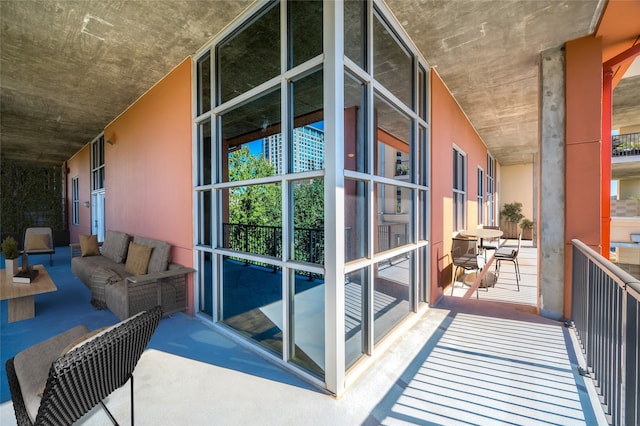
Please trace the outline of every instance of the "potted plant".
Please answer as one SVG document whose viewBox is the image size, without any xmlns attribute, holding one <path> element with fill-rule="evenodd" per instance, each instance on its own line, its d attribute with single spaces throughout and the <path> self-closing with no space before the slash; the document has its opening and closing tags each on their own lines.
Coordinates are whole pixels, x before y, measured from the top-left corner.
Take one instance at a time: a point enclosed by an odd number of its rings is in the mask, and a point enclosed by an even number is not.
<svg viewBox="0 0 640 426">
<path fill-rule="evenodd" d="M 520 226 L 523 232 L 523 239 L 528 240 L 532 240 L 533 238 L 533 227 L 534 223 L 530 220 L 526 218 L 521 221 Z"/>
<path fill-rule="evenodd" d="M 505 222 L 504 230 L 505 238 L 518 238 L 517 225 L 524 217 L 522 213 L 522 203 L 518 202 L 514 202 L 512 203 L 508 203 L 504 205 L 500 213 L 502 218 Z"/>
<path fill-rule="evenodd" d="M 18 258 L 19 254 L 17 241 L 13 237 L 9 236 L 2 241 L 1 247 L 1 251 L 5 258 L 6 269 L 8 274 L 13 275 L 18 272 Z"/>
</svg>

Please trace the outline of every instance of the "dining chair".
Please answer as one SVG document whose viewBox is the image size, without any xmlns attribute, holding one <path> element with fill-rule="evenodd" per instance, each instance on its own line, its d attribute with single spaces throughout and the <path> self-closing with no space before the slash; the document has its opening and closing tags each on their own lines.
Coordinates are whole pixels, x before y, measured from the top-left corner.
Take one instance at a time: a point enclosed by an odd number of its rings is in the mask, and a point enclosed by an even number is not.
<svg viewBox="0 0 640 426">
<path fill-rule="evenodd" d="M 451 293 L 453 296 L 453 292 L 458 272 L 461 267 L 465 271 L 469 271 L 473 270 L 477 271 L 481 269 L 478 263 L 477 244 L 477 240 L 474 238 L 468 238 L 454 237 L 452 240 L 452 245 L 451 252 L 452 262 L 455 267 L 453 276 Z"/>
<path fill-rule="evenodd" d="M 516 279 L 517 285 L 517 290 L 519 291 L 520 270 L 519 268 L 518 257 L 521 246 L 523 230 L 521 228 L 519 235 L 517 248 L 507 247 L 502 247 L 497 250 L 494 254 L 495 266 L 495 270 L 496 282 L 498 279 L 501 263 L 503 261 L 508 261 L 513 263 L 515 268 Z"/>
</svg>

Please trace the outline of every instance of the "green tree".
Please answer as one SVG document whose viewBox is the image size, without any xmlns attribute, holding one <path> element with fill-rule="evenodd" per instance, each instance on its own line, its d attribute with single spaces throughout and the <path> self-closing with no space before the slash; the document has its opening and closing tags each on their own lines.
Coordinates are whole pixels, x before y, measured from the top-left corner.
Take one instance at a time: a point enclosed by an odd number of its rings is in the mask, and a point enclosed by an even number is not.
<svg viewBox="0 0 640 426">
<path fill-rule="evenodd" d="M 229 217 L 231 223 L 276 226 L 281 224 L 281 189 L 279 184 L 260 184 L 231 188 L 229 195 Z M 262 156 L 251 155 L 249 147 L 244 147 L 231 153 L 229 157 L 229 181 L 234 182 L 275 175 L 275 170 L 272 164 Z"/>
<path fill-rule="evenodd" d="M 294 223 L 296 227 L 305 228 L 324 228 L 324 179 L 313 179 L 297 183 L 294 187 Z"/>
</svg>

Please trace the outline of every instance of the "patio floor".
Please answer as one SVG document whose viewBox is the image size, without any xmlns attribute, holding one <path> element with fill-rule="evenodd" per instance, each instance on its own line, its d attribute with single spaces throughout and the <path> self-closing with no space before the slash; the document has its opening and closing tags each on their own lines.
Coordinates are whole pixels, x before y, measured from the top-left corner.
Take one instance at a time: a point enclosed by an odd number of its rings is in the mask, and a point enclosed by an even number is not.
<svg viewBox="0 0 640 426">
<path fill-rule="evenodd" d="M 135 372 L 135 401 L 136 423 L 144 425 L 269 425 L 488 424 L 556 424 L 579 425 L 606 424 L 591 384 L 576 372 L 581 358 L 575 353 L 572 333 L 560 323 L 536 316 L 521 306 L 482 299 L 483 292 L 497 296 L 497 287 L 479 291 L 481 299 L 446 297 L 417 321 L 341 399 L 326 394 L 262 358 L 196 319 L 179 314 L 163 319 Z M 6 301 L 1 304 L 1 337 L 3 360 L 34 341 L 39 341 L 75 321 L 87 323 L 90 329 L 117 321 L 109 311 L 94 311 L 89 304 L 89 291 L 70 273 L 68 253 L 61 247 L 55 255 L 55 265 L 49 270 L 60 291 L 36 297 L 36 319 L 7 324 Z M 105 403 L 122 424 L 129 424 L 129 384 L 109 396 Z M 4 426 L 16 424 L 11 403 L 4 390 L 0 406 L 0 423 Z M 85 425 L 109 425 L 108 417 L 99 407 L 78 422 Z M 508 292 L 508 263 L 504 263 L 499 283 L 502 279 Z M 524 282 L 526 257 L 523 250 L 521 264 Z M 64 314 L 64 321 L 55 321 Z"/>
</svg>

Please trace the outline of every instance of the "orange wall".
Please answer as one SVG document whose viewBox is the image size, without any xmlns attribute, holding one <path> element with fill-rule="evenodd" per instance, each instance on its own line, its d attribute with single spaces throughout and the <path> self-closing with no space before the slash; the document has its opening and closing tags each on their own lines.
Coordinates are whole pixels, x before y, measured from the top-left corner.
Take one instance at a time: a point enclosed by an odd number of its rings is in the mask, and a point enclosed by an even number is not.
<svg viewBox="0 0 640 426">
<path fill-rule="evenodd" d="M 447 286 L 451 283 L 452 274 L 450 254 L 453 225 L 452 198 L 453 179 L 452 158 L 454 144 L 467 155 L 467 228 L 477 227 L 477 170 L 480 166 L 487 173 L 486 160 L 487 148 L 436 71 L 431 70 L 431 156 L 431 209 L 431 303 L 435 303 L 442 295 Z"/>
<path fill-rule="evenodd" d="M 189 266 L 193 266 L 192 171 L 191 97 L 191 59 L 188 58 L 105 128 L 105 140 L 115 140 L 115 145 L 105 143 L 106 195 L 106 228 L 122 231 L 127 233 L 166 241 L 172 245 L 172 260 L 178 263 Z"/>
<path fill-rule="evenodd" d="M 91 198 L 90 193 L 90 145 L 87 145 L 67 162 L 68 171 L 66 181 L 66 206 L 68 214 L 68 228 L 70 232 L 70 242 L 75 243 L 79 242 L 79 234 L 87 235 L 91 234 L 91 208 L 84 205 L 85 202 L 90 202 Z M 78 176 L 79 192 L 79 225 L 72 225 L 72 212 L 73 208 L 72 203 L 72 179 Z"/>
<path fill-rule="evenodd" d="M 571 240 L 575 238 L 579 239 L 596 251 L 600 253 L 602 188 L 600 171 L 602 163 L 601 157 L 602 113 L 602 46 L 600 38 L 589 36 L 565 43 L 566 119 L 566 160 L 565 183 L 566 187 L 565 234 L 565 317 L 570 318 L 571 288 Z"/>
</svg>

